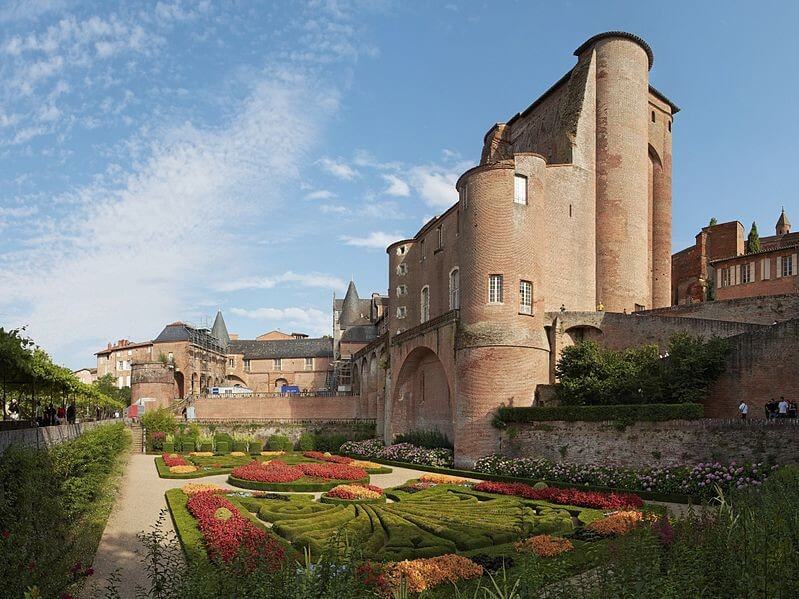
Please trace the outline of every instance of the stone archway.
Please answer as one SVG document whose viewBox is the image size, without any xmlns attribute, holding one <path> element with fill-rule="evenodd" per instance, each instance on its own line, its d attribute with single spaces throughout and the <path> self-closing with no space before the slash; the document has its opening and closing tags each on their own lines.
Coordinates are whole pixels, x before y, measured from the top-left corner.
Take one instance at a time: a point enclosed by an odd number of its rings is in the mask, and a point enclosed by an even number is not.
<svg viewBox="0 0 799 599">
<path fill-rule="evenodd" d="M 392 395 L 391 432 L 395 435 L 414 430 L 430 430 L 435 429 L 447 436 L 450 440 L 454 440 L 453 419 L 453 400 L 449 382 L 443 364 L 434 351 L 427 347 L 421 346 L 411 351 L 405 359 L 399 371 Z"/>
<path fill-rule="evenodd" d="M 279 393 L 284 385 L 288 385 L 288 383 L 287 379 L 283 378 L 277 378 L 274 383 L 275 390 Z"/>
<path fill-rule="evenodd" d="M 178 371 L 174 371 L 174 378 L 177 386 L 178 392 L 178 397 L 181 399 L 185 397 L 185 381 L 183 373 Z"/>
</svg>

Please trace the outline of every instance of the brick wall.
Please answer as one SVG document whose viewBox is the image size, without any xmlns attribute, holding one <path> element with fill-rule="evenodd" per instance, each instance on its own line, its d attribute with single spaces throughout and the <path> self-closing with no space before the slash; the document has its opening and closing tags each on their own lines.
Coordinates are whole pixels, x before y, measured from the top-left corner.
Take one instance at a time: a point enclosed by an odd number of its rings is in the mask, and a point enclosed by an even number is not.
<svg viewBox="0 0 799 599">
<path fill-rule="evenodd" d="M 246 420 L 251 419 L 299 419 L 306 420 L 353 419 L 358 418 L 357 405 L 357 397 L 287 397 L 211 399 L 200 398 L 194 402 L 196 418 L 200 420 L 208 418 L 217 419 Z"/>
<path fill-rule="evenodd" d="M 598 463 L 638 468 L 644 467 L 694 464 L 711 460 L 745 462 L 772 461 L 781 464 L 799 462 L 799 421 L 785 421 L 779 423 L 701 420 L 632 424 L 622 430 L 611 422 L 569 422 L 555 421 L 514 425 L 502 432 L 501 441 L 502 453 L 515 457 L 542 457 L 553 461 L 585 464 Z"/>
<path fill-rule="evenodd" d="M 713 387 L 706 403 L 705 415 L 714 418 L 729 418 L 737 413 L 737 407 L 742 399 L 749 404 L 751 418 L 765 418 L 764 406 L 771 399 L 783 396 L 789 401 L 799 402 L 799 326 L 799 319 L 794 319 L 762 330 L 730 338 L 731 352 L 727 364 L 726 371 Z"/>
</svg>

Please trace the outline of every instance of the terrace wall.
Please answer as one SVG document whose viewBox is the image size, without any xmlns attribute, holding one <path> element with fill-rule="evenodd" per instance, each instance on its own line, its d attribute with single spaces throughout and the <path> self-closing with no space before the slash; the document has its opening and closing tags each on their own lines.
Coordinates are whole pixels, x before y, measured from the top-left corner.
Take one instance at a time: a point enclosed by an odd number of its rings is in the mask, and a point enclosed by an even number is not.
<svg viewBox="0 0 799 599">
<path fill-rule="evenodd" d="M 196 419 L 254 420 L 308 420 L 315 421 L 356 419 L 359 415 L 357 410 L 358 398 L 351 396 L 324 397 L 314 396 L 310 397 L 264 397 L 200 398 L 194 401 Z"/>
<path fill-rule="evenodd" d="M 0 431 L 0 454 L 11 445 L 16 444 L 34 448 L 44 448 L 77 438 L 85 432 L 95 427 L 121 421 L 117 420 L 102 420 L 100 421 L 91 421 L 82 423 L 53 426 L 24 428 Z"/>
<path fill-rule="evenodd" d="M 576 422 L 552 421 L 512 425 L 501 433 L 501 453 L 514 457 L 542 457 L 557 463 L 602 464 L 637 468 L 642 467 L 685 465 L 717 460 L 724 462 L 771 462 L 782 464 L 799 462 L 799 420 L 765 421 L 715 420 L 705 419 L 693 421 L 639 422 L 624 427 L 612 422 Z"/>
</svg>

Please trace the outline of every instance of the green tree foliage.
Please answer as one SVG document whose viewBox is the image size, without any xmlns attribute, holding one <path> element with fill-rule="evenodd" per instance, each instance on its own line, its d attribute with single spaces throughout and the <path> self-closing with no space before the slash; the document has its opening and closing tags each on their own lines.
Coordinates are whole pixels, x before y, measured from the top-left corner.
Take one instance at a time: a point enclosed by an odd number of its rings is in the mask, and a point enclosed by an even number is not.
<svg viewBox="0 0 799 599">
<path fill-rule="evenodd" d="M 14 329 L 7 331 L 0 327 L 0 392 L 6 406 L 12 401 L 16 401 L 20 409 L 20 418 L 31 419 L 35 416 L 35 407 L 47 404 L 64 405 L 74 402 L 79 410 L 92 415 L 97 408 L 109 411 L 123 407 L 122 403 L 116 399 L 103 393 L 94 386 L 83 383 L 67 368 L 54 364 L 48 354 L 23 335 L 23 329 Z"/>
<path fill-rule="evenodd" d="M 607 350 L 590 340 L 565 348 L 556 367 L 556 374 L 560 381 L 556 388 L 557 395 L 563 405 L 598 405 L 696 402 L 705 397 L 711 385 L 723 371 L 728 349 L 726 341 L 714 338 L 707 342 L 683 333 L 677 333 L 670 339 L 667 358 L 660 358 L 656 345 L 646 345 L 621 351 Z"/>
<path fill-rule="evenodd" d="M 141 418 L 142 425 L 146 430 L 148 435 L 157 432 L 162 432 L 168 434 L 174 433 L 177 427 L 177 422 L 174 414 L 167 407 L 164 407 L 153 410 L 147 410 Z"/>
<path fill-rule="evenodd" d="M 712 217 L 709 222 L 709 225 L 707 226 L 714 226 L 718 224 L 718 222 L 716 218 L 714 217 Z"/>
<path fill-rule="evenodd" d="M 110 373 L 97 378 L 92 384 L 99 392 L 113 399 L 126 406 L 129 406 L 131 401 L 131 396 L 130 387 L 126 387 L 118 388 L 115 384 L 113 375 Z"/>
<path fill-rule="evenodd" d="M 761 244 L 758 232 L 756 223 L 753 221 L 747 240 L 747 253 L 753 253 L 761 251 Z"/>
</svg>

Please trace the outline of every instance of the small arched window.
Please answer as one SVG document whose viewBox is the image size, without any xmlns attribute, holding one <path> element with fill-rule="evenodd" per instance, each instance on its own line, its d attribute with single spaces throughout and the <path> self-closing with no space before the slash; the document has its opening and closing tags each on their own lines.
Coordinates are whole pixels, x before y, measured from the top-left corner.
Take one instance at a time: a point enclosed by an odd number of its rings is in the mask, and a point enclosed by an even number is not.
<svg viewBox="0 0 799 599">
<path fill-rule="evenodd" d="M 654 124 L 656 121 L 656 115 L 655 111 L 651 111 L 651 119 Z"/>
<path fill-rule="evenodd" d="M 459 309 L 459 270 L 457 267 L 452 269 L 449 276 L 449 306 L 450 310 Z"/>
<path fill-rule="evenodd" d="M 429 320 L 430 314 L 430 297 L 429 286 L 426 286 L 421 289 L 420 304 L 421 322 L 423 323 Z"/>
</svg>

